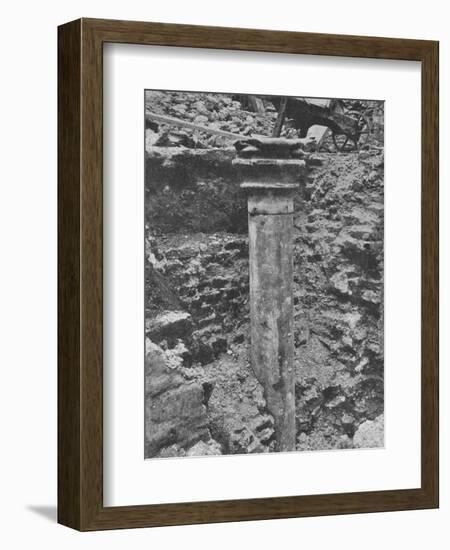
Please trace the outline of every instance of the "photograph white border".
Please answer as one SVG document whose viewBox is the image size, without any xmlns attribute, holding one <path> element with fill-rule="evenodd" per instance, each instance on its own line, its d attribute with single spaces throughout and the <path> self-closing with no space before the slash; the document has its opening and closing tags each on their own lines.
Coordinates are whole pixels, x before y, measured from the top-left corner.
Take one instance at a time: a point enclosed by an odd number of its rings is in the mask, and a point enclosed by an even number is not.
<svg viewBox="0 0 450 550">
<path fill-rule="evenodd" d="M 420 487 L 420 400 L 421 239 L 421 71 L 419 62 L 330 57 L 116 44 L 104 44 L 104 258 L 104 506 L 112 506 L 414 488 Z M 376 99 L 385 100 L 385 446 L 381 449 L 302 452 L 157 460 L 144 460 L 144 89 L 190 90 L 216 92 Z"/>
</svg>

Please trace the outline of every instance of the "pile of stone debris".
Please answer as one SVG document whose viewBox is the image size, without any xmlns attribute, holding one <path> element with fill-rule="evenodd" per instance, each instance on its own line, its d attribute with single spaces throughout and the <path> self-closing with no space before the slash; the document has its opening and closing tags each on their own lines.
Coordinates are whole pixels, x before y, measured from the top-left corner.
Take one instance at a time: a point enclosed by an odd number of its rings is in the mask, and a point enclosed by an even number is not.
<svg viewBox="0 0 450 550">
<path fill-rule="evenodd" d="M 147 91 L 145 98 L 146 112 L 173 117 L 196 125 L 244 136 L 256 135 L 265 136 L 271 136 L 277 115 L 276 109 L 269 100 L 262 100 L 264 108 L 258 112 L 243 108 L 243 97 L 217 93 L 211 94 L 187 92 L 173 92 Z M 193 148 L 230 147 L 233 142 L 232 138 L 191 128 L 175 127 L 169 124 L 153 123 L 147 123 L 146 134 L 146 141 L 158 147 L 183 146 Z M 287 137 L 293 132 L 287 127 L 284 133 Z"/>
</svg>

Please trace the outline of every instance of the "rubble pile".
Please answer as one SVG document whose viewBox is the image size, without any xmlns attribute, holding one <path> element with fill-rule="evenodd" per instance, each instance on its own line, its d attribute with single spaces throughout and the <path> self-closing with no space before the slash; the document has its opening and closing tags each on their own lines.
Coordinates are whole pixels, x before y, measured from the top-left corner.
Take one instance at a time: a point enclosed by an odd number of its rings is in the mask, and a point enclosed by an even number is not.
<svg viewBox="0 0 450 550">
<path fill-rule="evenodd" d="M 383 196 L 384 162 L 382 153 L 363 152 L 343 155 L 322 155 L 323 166 L 310 173 L 304 196 L 298 200 L 296 226 L 298 231 L 295 244 L 295 319 L 298 327 L 296 355 L 298 376 L 297 393 L 297 420 L 299 435 L 299 448 L 323 448 L 333 444 L 351 447 L 353 437 L 361 422 L 378 418 L 383 412 L 384 405 L 383 332 Z"/>
<path fill-rule="evenodd" d="M 241 135 L 259 135 L 270 136 L 277 116 L 276 110 L 269 101 L 265 102 L 265 112 L 261 113 L 250 111 L 243 109 L 242 103 L 234 96 L 226 94 L 201 94 L 193 92 L 172 92 L 146 91 L 146 104 L 151 106 L 153 113 L 170 116 L 199 125 Z M 232 146 L 233 142 L 231 138 L 188 128 L 175 128 L 171 125 L 159 124 L 157 133 L 154 127 L 147 128 L 146 138 L 150 144 L 157 146 L 183 146 L 193 148 L 207 148 Z"/>
</svg>

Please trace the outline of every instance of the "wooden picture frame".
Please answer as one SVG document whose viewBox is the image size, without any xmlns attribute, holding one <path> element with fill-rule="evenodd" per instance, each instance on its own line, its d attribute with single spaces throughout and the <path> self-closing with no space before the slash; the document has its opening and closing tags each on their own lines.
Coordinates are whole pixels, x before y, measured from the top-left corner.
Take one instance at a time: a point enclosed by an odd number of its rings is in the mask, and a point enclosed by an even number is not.
<svg viewBox="0 0 450 550">
<path fill-rule="evenodd" d="M 58 27 L 58 34 L 58 303 L 58 522 L 81 531 L 107 529 L 174 525 L 434 508 L 438 506 L 438 44 L 432 41 L 318 34 L 92 19 L 80 19 Z M 102 46 L 107 42 L 332 56 L 419 61 L 422 67 L 422 256 L 421 461 L 421 487 L 416 489 L 220 501 L 109 507 L 103 505 L 103 459 L 102 342 L 103 312 L 102 279 L 103 273 L 102 250 Z"/>
</svg>

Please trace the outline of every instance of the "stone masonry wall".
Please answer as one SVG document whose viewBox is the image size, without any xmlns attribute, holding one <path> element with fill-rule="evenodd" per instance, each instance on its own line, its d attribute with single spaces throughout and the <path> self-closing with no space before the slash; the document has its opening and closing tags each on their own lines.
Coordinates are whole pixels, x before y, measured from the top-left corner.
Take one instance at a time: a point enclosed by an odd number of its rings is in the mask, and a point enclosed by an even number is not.
<svg viewBox="0 0 450 550">
<path fill-rule="evenodd" d="M 316 163 L 296 200 L 294 286 L 295 295 L 296 399 L 297 446 L 298 450 L 382 445 L 384 399 L 383 346 L 383 154 L 362 152 L 342 155 L 316 155 Z M 273 420 L 267 412 L 262 391 L 251 370 L 248 360 L 248 245 L 246 232 L 224 232 L 220 228 L 232 223 L 221 218 L 215 228 L 213 208 L 207 231 L 166 232 L 158 226 L 146 243 L 146 333 L 149 350 L 146 365 L 148 377 L 146 408 L 148 423 L 146 456 L 177 456 L 196 453 L 190 449 L 201 447 L 201 454 L 267 452 L 273 449 Z M 219 187 L 225 185 L 210 173 L 204 181 L 204 170 L 197 179 L 191 174 L 191 195 L 187 200 L 189 216 L 193 214 L 197 198 L 203 201 L 216 180 Z M 246 201 L 243 196 L 230 194 L 229 212 L 236 201 Z M 155 389 L 152 376 L 167 380 Z M 245 209 L 238 224 L 246 227 Z M 191 221 L 193 227 L 201 226 L 201 218 Z M 146 222 L 150 224 L 153 210 L 149 210 Z M 238 181 L 230 184 L 236 190 Z"/>
</svg>

